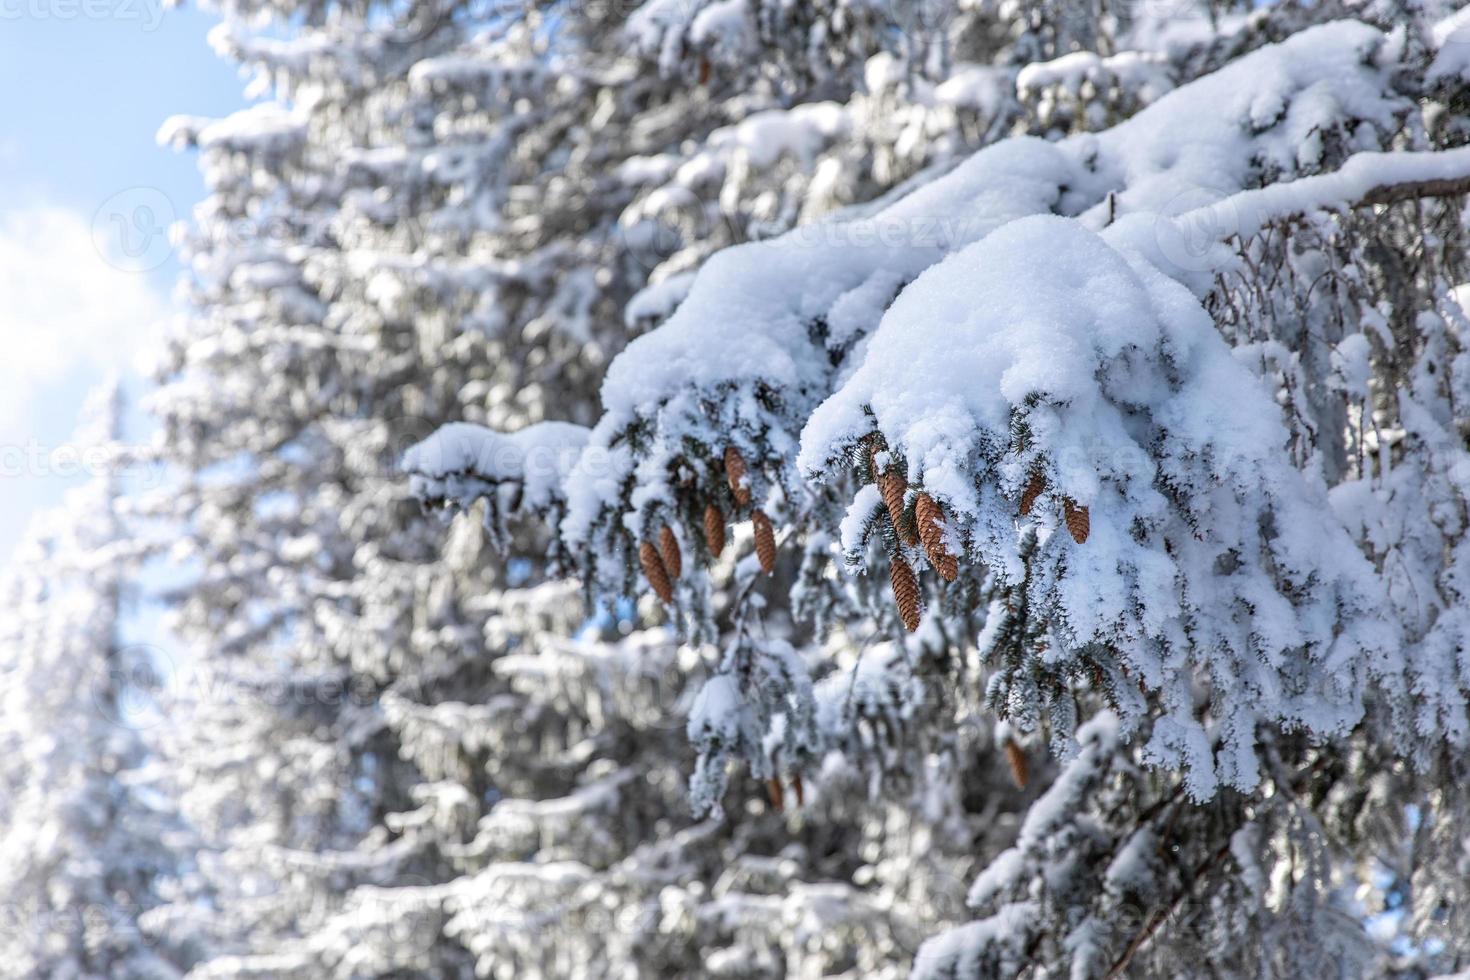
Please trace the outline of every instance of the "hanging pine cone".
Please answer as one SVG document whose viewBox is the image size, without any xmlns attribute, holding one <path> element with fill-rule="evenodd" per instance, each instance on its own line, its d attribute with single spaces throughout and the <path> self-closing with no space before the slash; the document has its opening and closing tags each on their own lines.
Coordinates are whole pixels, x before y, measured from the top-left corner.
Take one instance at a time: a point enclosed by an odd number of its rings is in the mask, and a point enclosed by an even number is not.
<svg viewBox="0 0 1470 980">
<path fill-rule="evenodd" d="M 725 518 L 723 513 L 717 505 L 710 503 L 705 509 L 703 519 L 703 525 L 705 541 L 712 557 L 718 558 L 724 548 L 726 539 Z"/>
<path fill-rule="evenodd" d="M 784 791 L 781 783 L 778 777 L 772 776 L 767 781 L 767 790 L 770 801 L 775 810 L 779 812 L 783 810 L 784 802 Z"/>
<path fill-rule="evenodd" d="M 800 772 L 794 772 L 791 777 L 793 789 L 795 794 L 796 804 L 798 808 L 804 806 L 804 785 Z"/>
<path fill-rule="evenodd" d="M 1004 744 L 1004 749 L 1013 780 L 1018 789 L 1025 789 L 1029 778 L 1029 761 L 1024 751 L 1015 741 L 1007 739 Z"/>
<path fill-rule="evenodd" d="M 1074 541 L 1079 544 L 1087 542 L 1090 532 L 1090 517 L 1088 508 L 1084 505 L 1079 505 L 1069 498 L 1064 498 L 1064 516 L 1066 525 Z"/>
<path fill-rule="evenodd" d="M 921 539 L 929 561 L 945 581 L 952 582 L 958 577 L 957 558 L 948 554 L 944 541 L 943 529 L 944 517 L 942 509 L 927 493 L 920 493 L 916 500 L 915 511 Z"/>
<path fill-rule="evenodd" d="M 675 535 L 669 525 L 664 525 L 660 532 L 659 541 L 659 551 L 665 567 L 671 579 L 678 579 L 682 571 L 682 558 L 679 544 Z"/>
<path fill-rule="evenodd" d="M 657 596 L 663 603 L 673 603 L 673 591 L 666 567 L 657 550 L 652 543 L 645 541 L 639 545 L 639 558 L 643 573 Z"/>
<path fill-rule="evenodd" d="M 751 492 L 747 481 L 748 471 L 747 464 L 739 450 L 734 445 L 726 448 L 724 456 L 724 464 L 729 485 L 736 502 L 742 506 L 749 505 L 751 498 Z"/>
<path fill-rule="evenodd" d="M 917 540 L 912 526 L 903 521 L 904 508 L 907 485 L 905 477 L 893 465 L 879 474 L 875 461 L 872 466 L 874 479 L 896 532 L 904 542 L 913 545 Z"/>
<path fill-rule="evenodd" d="M 918 629 L 920 618 L 920 596 L 916 577 L 911 567 L 901 555 L 895 553 L 891 558 L 890 574 L 892 589 L 900 616 L 906 629 L 912 632 Z"/>
<path fill-rule="evenodd" d="M 1038 470 L 1032 473 L 1030 480 L 1024 490 L 1021 498 L 1019 512 L 1020 516 L 1029 516 L 1036 501 L 1046 487 L 1046 480 L 1044 474 Z"/>
<path fill-rule="evenodd" d="M 777 551 L 773 528 L 768 516 L 762 510 L 755 510 L 752 515 L 756 553 L 763 572 L 768 575 L 775 572 Z"/>
</svg>

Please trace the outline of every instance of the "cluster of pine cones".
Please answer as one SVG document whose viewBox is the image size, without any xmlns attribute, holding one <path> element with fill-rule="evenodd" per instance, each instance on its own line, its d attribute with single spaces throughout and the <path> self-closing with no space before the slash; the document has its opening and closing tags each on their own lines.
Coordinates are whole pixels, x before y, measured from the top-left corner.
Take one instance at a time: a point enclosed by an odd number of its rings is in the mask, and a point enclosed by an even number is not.
<svg viewBox="0 0 1470 980">
<path fill-rule="evenodd" d="M 927 492 L 919 491 L 914 502 L 913 520 L 906 518 L 905 507 L 908 488 L 906 479 L 894 465 L 880 471 L 876 460 L 872 464 L 873 476 L 896 533 L 903 542 L 910 545 L 921 543 L 930 563 L 946 582 L 954 582 L 958 575 L 958 560 L 948 553 L 944 541 L 944 516 L 941 508 Z M 896 550 L 890 555 L 890 581 L 900 617 L 906 629 L 913 632 L 919 626 L 921 605 L 917 576 L 907 560 Z"/>
<path fill-rule="evenodd" d="M 646 540 L 639 544 L 639 562 L 645 576 L 656 595 L 664 603 L 673 603 L 673 583 L 682 573 L 682 557 L 677 538 L 671 527 L 666 524 L 660 530 L 656 543 Z M 758 508 L 751 515 L 757 557 L 763 572 L 768 575 L 773 574 L 776 566 L 777 551 L 773 526 L 768 515 Z M 752 497 L 748 479 L 748 466 L 738 449 L 731 445 L 724 452 L 724 468 L 731 492 L 739 507 L 749 506 Z M 711 502 L 706 505 L 703 516 L 703 531 L 706 544 L 712 557 L 717 557 L 723 552 L 726 541 L 726 516 L 717 503 Z"/>
<path fill-rule="evenodd" d="M 875 455 L 870 456 L 873 476 L 896 534 L 907 545 L 921 544 L 930 563 L 945 582 L 954 582 L 958 574 L 957 558 L 948 553 L 944 541 L 944 513 L 939 504 L 926 492 L 921 491 L 915 496 L 911 520 L 905 513 L 908 490 L 908 482 L 896 466 L 890 465 L 880 471 Z M 890 556 L 890 581 L 900 617 L 906 629 L 916 631 L 920 620 L 921 598 L 916 573 L 900 552 L 896 549 Z M 1064 521 L 1073 540 L 1080 545 L 1090 536 L 1090 515 L 1086 506 L 1064 497 L 1063 501 Z M 1028 516 L 1037 500 L 1046 489 L 1046 477 L 1038 470 L 1032 476 L 1020 499 L 1019 516 Z M 869 443 L 870 450 L 876 446 L 879 437 L 873 436 Z"/>
<path fill-rule="evenodd" d="M 942 508 L 927 492 L 921 491 L 914 497 L 912 517 L 907 512 L 908 483 L 898 467 L 891 465 L 880 469 L 875 457 L 870 456 L 872 475 L 898 538 L 906 545 L 921 544 L 930 564 L 947 583 L 958 578 L 958 558 L 948 552 L 944 540 L 945 517 Z M 664 524 L 655 541 L 645 540 L 639 544 L 639 564 L 654 593 L 666 604 L 674 602 L 673 584 L 682 574 L 682 557 L 677 537 L 669 525 Z M 921 596 L 915 570 L 897 549 L 890 556 L 890 582 L 900 618 L 908 631 L 918 630 L 921 610 Z M 757 507 L 751 514 L 756 554 L 764 574 L 774 574 L 777 553 L 774 530 L 770 517 Z M 730 492 L 739 507 L 749 506 L 752 499 L 746 460 L 737 448 L 731 445 L 724 452 L 723 463 Z M 711 556 L 717 557 L 723 552 L 726 541 L 726 516 L 718 504 L 709 501 L 703 513 L 703 534 Z M 1070 535 L 1080 545 L 1090 534 L 1089 508 L 1064 497 L 1063 518 Z M 1043 473 L 1035 471 L 1021 496 L 1019 516 L 1028 516 L 1047 485 Z M 870 438 L 870 448 L 876 445 L 878 437 Z"/>
</svg>

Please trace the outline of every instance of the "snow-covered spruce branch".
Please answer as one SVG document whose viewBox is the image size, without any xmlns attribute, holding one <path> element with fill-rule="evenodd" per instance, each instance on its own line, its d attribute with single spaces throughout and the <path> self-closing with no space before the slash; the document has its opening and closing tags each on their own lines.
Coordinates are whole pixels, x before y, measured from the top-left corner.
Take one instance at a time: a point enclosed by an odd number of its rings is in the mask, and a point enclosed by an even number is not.
<svg viewBox="0 0 1470 980">
<path fill-rule="evenodd" d="M 1470 193 L 1470 146 L 1450 150 L 1414 152 L 1367 152 L 1353 155 L 1336 171 L 1235 193 L 1218 201 L 1159 221 L 1171 223 L 1172 229 L 1155 231 L 1164 241 L 1164 255 L 1172 257 L 1171 245 L 1184 240 L 1201 256 L 1209 245 L 1224 246 L 1249 239 L 1269 225 L 1319 212 L 1331 212 L 1363 207 L 1381 207 L 1425 198 L 1451 198 Z"/>
<path fill-rule="evenodd" d="M 1386 145 L 1406 107 L 1390 82 L 1396 67 L 1375 30 L 1344 22 L 1304 32 L 1170 93 L 1117 128 L 1052 144 L 1009 139 L 867 219 L 827 222 L 714 256 L 670 319 L 615 360 L 602 390 L 606 412 L 565 482 L 568 513 L 559 530 L 589 584 L 615 594 L 631 594 L 639 571 L 659 597 L 697 619 L 705 603 L 681 583 L 682 554 L 707 562 L 726 519 L 750 515 L 763 569 L 775 572 L 772 520 L 810 538 L 835 532 L 834 500 L 811 482 L 860 486 L 840 543 L 853 563 L 881 538 L 903 625 L 917 628 L 922 593 L 912 569 L 932 565 L 946 581 L 960 578 L 959 564 L 984 569 L 996 590 L 1027 583 L 1030 651 L 1012 666 L 1043 686 L 1013 688 L 1008 671 L 992 678 L 992 701 L 1033 728 L 1036 696 L 1063 707 L 1073 675 L 1097 674 L 1127 726 L 1155 717 L 1149 757 L 1189 771 L 1194 795 L 1207 798 L 1221 781 L 1248 789 L 1259 777 L 1251 747 L 1260 721 L 1338 734 L 1356 723 L 1369 677 L 1400 693 L 1394 631 L 1376 616 L 1382 598 L 1371 568 L 1327 512 L 1325 490 L 1275 449 L 1285 440 L 1274 404 L 1234 360 L 1202 308 L 1176 280 L 1158 239 L 1159 217 L 1186 193 L 1318 171 L 1347 159 L 1346 150 Z M 1314 183 L 1276 185 L 1262 206 L 1299 209 L 1382 184 L 1363 163 Z M 1191 695 L 1197 681 L 1217 688 L 1230 739 L 1212 751 Z M 1040 544 L 1023 564 L 1015 523 L 1018 510 Z M 1443 158 L 1393 172 L 1443 178 Z M 1121 216 L 1098 238 L 1081 229 L 1105 214 Z M 1233 574 L 1233 595 L 1206 583 Z"/>
</svg>

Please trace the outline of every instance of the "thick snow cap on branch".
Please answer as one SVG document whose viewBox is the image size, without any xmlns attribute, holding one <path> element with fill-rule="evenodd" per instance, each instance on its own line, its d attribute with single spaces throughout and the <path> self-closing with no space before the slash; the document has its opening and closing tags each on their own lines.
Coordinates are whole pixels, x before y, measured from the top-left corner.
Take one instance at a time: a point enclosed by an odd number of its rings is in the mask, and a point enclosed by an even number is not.
<svg viewBox="0 0 1470 980">
<path fill-rule="evenodd" d="M 1071 162 L 1051 145 L 1036 139 L 1017 139 L 978 155 L 947 179 L 923 188 L 872 218 L 823 222 L 798 228 L 777 240 L 734 247 L 714 256 L 699 273 L 686 300 L 662 328 L 634 342 L 611 366 L 603 390 L 604 407 L 617 418 L 653 408 L 672 391 L 687 384 L 720 384 L 746 374 L 796 388 L 820 379 L 831 369 L 824 351 L 808 343 L 793 349 L 791 336 L 805 337 L 807 321 L 825 315 L 882 269 L 888 276 L 888 292 L 874 291 L 864 298 L 869 303 L 886 301 L 898 284 L 941 257 L 957 242 L 973 241 L 1011 219 L 1049 209 L 1057 203 L 1058 186 L 1081 177 Z M 849 335 L 862 324 L 840 321 L 830 326 Z M 717 310 L 721 319 L 712 323 L 699 314 Z M 940 220 L 958 216 L 961 222 L 944 227 Z"/>
<path fill-rule="evenodd" d="M 1103 649 L 1165 705 L 1149 749 L 1156 761 L 1189 768 L 1191 792 L 1207 797 L 1221 780 L 1244 789 L 1255 784 L 1254 727 L 1259 720 L 1335 733 L 1358 720 L 1366 677 L 1389 674 L 1395 631 L 1378 617 L 1385 602 L 1369 565 L 1327 507 L 1325 488 L 1297 469 L 1285 451 L 1286 434 L 1271 394 L 1237 361 L 1192 293 L 1137 254 L 1126 254 L 1072 220 L 1042 215 L 1015 222 L 924 273 L 889 308 L 860 368 L 812 417 L 804 432 L 799 462 L 818 478 L 852 443 L 875 429 L 908 465 L 908 479 L 940 501 L 972 556 L 1014 583 L 1024 580 L 1019 533 L 1035 519 L 1045 535 L 1031 571 L 1032 604 L 1049 622 L 1058 658 Z M 1196 718 L 1190 684 L 1195 676 L 1230 694 L 1233 715 L 1210 734 Z M 1091 532 L 1083 545 L 1055 532 L 1068 501 L 1091 509 Z M 1047 487 L 1031 519 L 1016 523 L 1023 489 L 1040 472 Z"/>
</svg>

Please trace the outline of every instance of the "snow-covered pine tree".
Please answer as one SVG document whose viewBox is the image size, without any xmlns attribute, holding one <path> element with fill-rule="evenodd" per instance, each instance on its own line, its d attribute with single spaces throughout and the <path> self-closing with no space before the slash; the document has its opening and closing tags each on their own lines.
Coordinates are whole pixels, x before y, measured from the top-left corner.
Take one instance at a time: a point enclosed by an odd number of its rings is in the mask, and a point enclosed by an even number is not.
<svg viewBox="0 0 1470 980">
<path fill-rule="evenodd" d="M 856 773 L 876 772 L 874 795 L 902 786 L 940 787 L 982 870 L 968 896 L 977 921 L 932 940 L 917 959 L 916 977 L 1113 976 L 1206 961 L 1224 976 L 1420 975 L 1464 965 L 1458 842 L 1467 692 L 1458 561 L 1465 526 L 1464 397 L 1459 384 L 1464 200 L 1470 172 L 1457 115 L 1463 81 L 1462 14 L 1443 4 L 1291 5 L 1130 26 L 1115 49 L 1019 70 L 1020 127 L 1054 139 L 1005 138 L 875 204 L 711 256 L 669 316 L 612 363 L 602 390 L 603 414 L 559 490 L 558 542 L 593 595 L 655 594 L 692 644 L 720 643 L 690 717 L 696 810 L 729 810 L 729 762 L 740 759 L 757 779 L 794 771 L 818 801 Z M 513 508 L 515 482 L 488 465 L 501 436 L 463 428 L 443 431 L 408 460 L 421 496 L 464 504 L 491 494 Z M 1000 766 L 1044 791 L 998 804 L 1020 824 L 976 834 Z M 893 695 L 878 717 L 851 717 L 860 677 Z M 734 567 L 713 560 L 730 524 L 750 522 Z M 1115 78 L 1145 79 L 1149 96 L 1092 98 Z M 893 638 L 878 672 L 869 674 L 876 636 Z M 943 762 L 946 778 L 926 781 L 917 759 Z M 662 552 L 666 536 L 682 543 L 679 569 Z"/>
<path fill-rule="evenodd" d="M 147 930 L 146 915 L 169 900 L 171 880 L 180 872 L 179 854 L 188 848 L 156 755 L 142 737 L 152 710 L 146 699 L 159 665 L 148 648 L 127 643 L 123 624 L 128 575 L 140 558 L 124 525 L 118 477 L 107 462 L 120 436 L 120 393 L 110 384 L 91 396 L 74 447 L 76 463 L 107 468 L 85 485 L 69 492 L 63 508 L 36 517 L 6 574 L 0 623 L 0 890 L 0 975 L 17 978 L 66 977 L 82 980 L 156 980 L 180 976 L 190 952 Z"/>
</svg>

